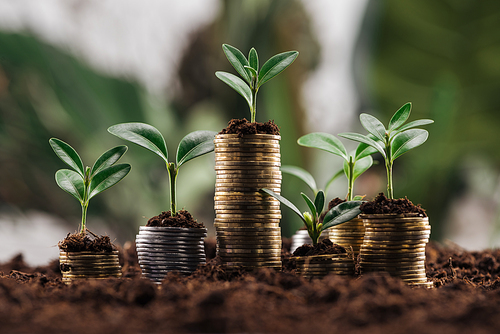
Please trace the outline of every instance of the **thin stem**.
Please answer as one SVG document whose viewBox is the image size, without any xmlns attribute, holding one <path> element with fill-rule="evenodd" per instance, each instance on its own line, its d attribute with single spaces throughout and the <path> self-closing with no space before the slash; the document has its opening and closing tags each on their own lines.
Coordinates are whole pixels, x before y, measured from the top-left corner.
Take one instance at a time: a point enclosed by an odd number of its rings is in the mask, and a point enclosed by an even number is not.
<svg viewBox="0 0 500 334">
<path fill-rule="evenodd" d="M 84 234 L 86 229 L 86 222 L 87 210 L 89 202 L 88 195 L 89 197 L 90 176 L 90 168 L 86 167 L 84 179 L 84 194 L 82 204 L 81 202 L 82 208 L 82 215 L 81 228 L 80 233 Z"/>
<path fill-rule="evenodd" d="M 175 168 L 175 164 L 173 163 L 168 163 L 167 168 L 169 175 L 170 180 L 169 178 L 171 204 L 170 206 L 171 216 L 175 216 L 177 212 L 176 209 L 176 178 L 178 173 L 178 169 Z"/>
<path fill-rule="evenodd" d="M 252 87 L 252 98 L 251 115 L 251 122 L 254 123 L 256 122 L 256 102 L 257 98 L 256 98 L 258 90 L 259 89 L 253 89 Z"/>
<path fill-rule="evenodd" d="M 387 187 L 388 195 L 389 199 L 393 199 L 394 197 L 393 193 L 392 174 L 393 163 L 388 159 L 389 160 L 386 160 L 387 182 L 388 180 Z"/>
<path fill-rule="evenodd" d="M 354 163 L 352 160 L 352 156 L 350 156 L 348 164 L 349 171 L 348 182 L 348 190 L 347 199 L 348 201 L 352 201 L 353 199 L 353 194 L 354 174 Z"/>
<path fill-rule="evenodd" d="M 87 202 L 83 204 L 82 205 L 82 217 L 80 233 L 84 233 L 86 229 L 86 218 L 87 214 L 88 202 Z"/>
</svg>

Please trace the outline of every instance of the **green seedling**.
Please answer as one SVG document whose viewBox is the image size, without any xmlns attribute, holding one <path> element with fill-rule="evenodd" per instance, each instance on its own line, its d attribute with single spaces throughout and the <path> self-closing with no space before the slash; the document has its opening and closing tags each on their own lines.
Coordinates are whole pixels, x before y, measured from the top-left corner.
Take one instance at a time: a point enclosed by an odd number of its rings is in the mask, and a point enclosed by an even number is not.
<svg viewBox="0 0 500 334">
<path fill-rule="evenodd" d="M 298 56 L 298 51 L 291 51 L 278 54 L 272 57 L 259 69 L 259 61 L 257 51 L 253 48 L 250 50 L 248 60 L 241 51 L 234 47 L 224 43 L 222 47 L 227 58 L 231 64 L 244 80 L 230 73 L 219 71 L 215 73 L 217 77 L 228 85 L 245 98 L 249 106 L 251 114 L 251 123 L 255 122 L 256 112 L 256 99 L 259 88 L 265 83 L 276 76 L 288 67 Z"/>
<path fill-rule="evenodd" d="M 384 157 L 387 176 L 387 192 L 390 199 L 394 199 L 392 178 L 393 164 L 394 160 L 403 154 L 414 148 L 419 146 L 427 140 L 429 134 L 426 130 L 413 128 L 433 123 L 435 121 L 428 119 L 424 119 L 413 121 L 405 125 L 402 125 L 408 120 L 411 110 L 411 103 L 406 103 L 393 115 L 389 123 L 388 129 L 374 116 L 364 113 L 360 115 L 360 120 L 362 125 L 370 134 L 365 135 L 354 133 L 347 133 L 339 134 L 339 136 L 362 143 L 357 151 L 364 151 L 369 147 L 373 148 L 377 151 Z"/>
<path fill-rule="evenodd" d="M 343 171 L 347 178 L 348 182 L 347 200 L 351 201 L 357 198 L 353 194 L 354 181 L 363 173 L 372 166 L 373 162 L 371 155 L 377 151 L 369 146 L 363 146 L 359 145 L 357 150 L 349 154 L 341 141 L 331 134 L 323 133 L 311 133 L 301 137 L 296 141 L 299 145 L 307 147 L 317 148 L 344 158 Z"/>
<path fill-rule="evenodd" d="M 170 198 L 171 203 L 170 208 L 171 216 L 175 216 L 177 212 L 176 207 L 176 179 L 180 168 L 184 163 L 197 157 L 201 156 L 214 150 L 214 140 L 216 132 L 203 130 L 192 132 L 185 136 L 180 142 L 177 149 L 176 162 L 169 162 L 167 148 L 165 140 L 161 133 L 153 126 L 143 123 L 124 123 L 111 126 L 107 131 L 118 137 L 136 144 L 149 150 L 161 157 L 165 161 L 167 170 L 169 174 Z"/>
<path fill-rule="evenodd" d="M 358 216 L 361 212 L 359 206 L 364 202 L 360 201 L 350 201 L 339 204 L 327 212 L 323 219 L 323 223 L 318 220 L 323 210 L 325 202 L 325 196 L 323 191 L 318 191 L 313 202 L 306 194 L 301 193 L 301 195 L 307 204 L 310 210 L 310 212 L 301 213 L 297 207 L 285 198 L 268 189 L 260 189 L 260 191 L 275 198 L 296 213 L 304 223 L 307 229 L 309 235 L 313 242 L 313 246 L 317 245 L 320 236 L 323 231 L 329 228 L 346 222 Z"/>
<path fill-rule="evenodd" d="M 86 221 L 87 211 L 90 199 L 119 182 L 128 174 L 131 168 L 129 164 L 114 164 L 127 152 L 127 146 L 118 146 L 111 149 L 102 154 L 97 160 L 92 167 L 85 167 L 78 153 L 68 144 L 63 141 L 56 138 L 50 138 L 49 143 L 58 157 L 69 166 L 73 170 L 65 169 L 58 170 L 55 175 L 56 182 L 60 188 L 72 195 L 80 202 L 82 209 L 82 217 L 80 231 L 82 234 L 86 232 Z"/>
</svg>

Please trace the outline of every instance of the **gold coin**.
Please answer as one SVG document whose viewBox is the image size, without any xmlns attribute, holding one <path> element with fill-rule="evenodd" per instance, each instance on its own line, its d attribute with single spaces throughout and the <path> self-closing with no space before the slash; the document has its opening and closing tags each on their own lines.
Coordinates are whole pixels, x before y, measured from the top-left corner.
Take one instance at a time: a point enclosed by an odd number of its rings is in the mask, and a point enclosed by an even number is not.
<svg viewBox="0 0 500 334">
<path fill-rule="evenodd" d="M 250 244 L 239 244 L 235 245 L 231 244 L 220 243 L 219 242 L 218 249 L 235 250 L 276 250 L 281 252 L 281 244 L 276 244 L 278 243 L 265 245 L 258 244 L 260 245 Z"/>
<path fill-rule="evenodd" d="M 281 214 L 277 213 L 277 214 L 270 213 L 266 214 L 255 214 L 249 213 L 251 214 L 224 213 L 224 214 L 217 212 L 217 216 L 216 214 L 217 219 L 248 219 L 246 218 L 254 219 L 252 218 L 259 219 L 281 219 Z"/>
<path fill-rule="evenodd" d="M 266 134 L 246 134 L 241 137 L 237 134 L 217 134 L 215 138 L 218 139 L 223 139 L 236 138 L 240 140 L 256 139 L 271 140 L 280 140 L 282 136 L 278 135 Z"/>
<path fill-rule="evenodd" d="M 385 232 L 379 231 L 372 231 L 366 228 L 365 235 L 370 236 L 387 236 L 392 237 L 409 236 L 413 237 L 424 236 L 430 236 L 430 231 L 409 231 L 399 232 L 389 231 Z"/>
<path fill-rule="evenodd" d="M 262 204 L 256 205 L 234 205 L 232 202 L 231 204 L 219 205 L 218 204 L 214 205 L 214 208 L 216 212 L 220 210 L 233 211 L 242 211 L 263 212 L 276 213 L 280 212 L 280 206 L 278 205 L 260 205 Z"/>
<path fill-rule="evenodd" d="M 263 163 L 280 163 L 282 158 L 278 155 L 274 156 L 264 156 L 260 157 L 254 156 L 240 157 L 242 156 L 236 157 L 234 157 L 230 155 L 218 156 L 216 154 L 215 160 L 216 164 L 219 163 L 223 165 L 228 162 L 242 163 L 249 162 L 253 162 L 252 163 L 256 162 Z"/>
<path fill-rule="evenodd" d="M 243 256 L 243 254 L 248 254 L 252 255 L 257 254 L 263 254 L 263 256 L 280 256 L 281 254 L 281 249 L 245 249 L 239 248 L 241 249 L 231 248 L 221 248 L 223 249 L 218 249 L 220 255 L 221 254 L 228 254 L 226 255 L 235 254 L 239 254 L 236 256 Z"/>
<path fill-rule="evenodd" d="M 232 178 L 216 179 L 216 186 L 224 186 L 231 185 L 240 186 L 242 185 L 247 186 L 251 185 L 252 186 L 257 186 L 264 187 L 269 185 L 272 186 L 277 186 L 281 185 L 281 179 L 276 179 L 270 178 L 266 179 L 262 178 L 243 178 L 237 177 L 239 178 Z"/>
</svg>

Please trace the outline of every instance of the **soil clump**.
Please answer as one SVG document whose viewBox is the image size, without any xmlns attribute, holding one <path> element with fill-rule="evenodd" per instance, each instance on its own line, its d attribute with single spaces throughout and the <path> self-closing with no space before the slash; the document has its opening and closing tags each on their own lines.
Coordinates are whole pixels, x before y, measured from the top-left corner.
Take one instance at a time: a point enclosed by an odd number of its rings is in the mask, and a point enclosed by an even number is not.
<svg viewBox="0 0 500 334">
<path fill-rule="evenodd" d="M 58 243 L 58 246 L 61 251 L 70 252 L 81 252 L 85 251 L 96 252 L 111 252 L 115 249 L 109 237 L 110 236 L 98 236 L 86 229 L 84 233 L 78 233 L 68 234 L 65 239 L 64 239 Z"/>
<path fill-rule="evenodd" d="M 179 210 L 175 216 L 171 216 L 171 211 L 163 212 L 159 215 L 153 217 L 148 220 L 147 227 L 170 227 L 193 228 L 203 228 L 205 227 L 203 223 L 198 223 L 187 210 Z"/>
<path fill-rule="evenodd" d="M 280 135 L 279 128 L 272 119 L 264 123 L 257 122 L 251 123 L 245 118 L 241 119 L 232 119 L 228 122 L 228 126 L 218 134 L 237 134 L 240 139 L 246 135 L 257 134 L 261 134 Z"/>
<path fill-rule="evenodd" d="M 362 213 L 367 214 L 396 214 L 415 217 L 415 216 L 422 217 L 427 217 L 425 210 L 419 205 L 415 205 L 409 200 L 405 197 L 404 199 L 388 199 L 383 193 L 379 193 L 379 194 L 374 200 L 367 202 L 363 203 L 360 207 Z"/>
<path fill-rule="evenodd" d="M 324 239 L 320 241 L 314 246 L 309 244 L 305 244 L 299 247 L 294 251 L 293 256 L 305 256 L 333 254 L 341 254 L 346 253 L 346 249 L 340 245 L 332 243 L 329 239 Z"/>
</svg>

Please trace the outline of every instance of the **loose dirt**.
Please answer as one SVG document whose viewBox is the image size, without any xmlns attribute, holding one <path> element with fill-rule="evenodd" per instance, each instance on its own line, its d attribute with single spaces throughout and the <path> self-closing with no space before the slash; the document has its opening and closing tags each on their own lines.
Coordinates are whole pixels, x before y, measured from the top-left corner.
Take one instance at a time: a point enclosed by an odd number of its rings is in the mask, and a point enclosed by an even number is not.
<svg viewBox="0 0 500 334">
<path fill-rule="evenodd" d="M 198 223 L 187 210 L 179 210 L 175 216 L 171 216 L 171 211 L 166 212 L 162 212 L 160 215 L 150 218 L 145 226 L 152 227 L 171 227 L 194 228 L 203 228 L 205 227 L 203 223 Z"/>
<path fill-rule="evenodd" d="M 256 122 L 252 123 L 245 119 L 233 119 L 228 122 L 228 126 L 218 134 L 238 134 L 238 137 L 243 137 L 244 135 L 259 134 L 263 134 L 280 135 L 279 127 L 275 124 L 273 120 L 263 123 Z"/>
<path fill-rule="evenodd" d="M 363 203 L 360 207 L 363 213 L 368 214 L 390 214 L 388 213 L 423 217 L 427 217 L 424 209 L 419 206 L 421 205 L 415 205 L 409 200 L 405 197 L 404 199 L 389 199 L 381 192 L 374 200 Z"/>
<path fill-rule="evenodd" d="M 85 233 L 80 233 L 68 234 L 65 239 L 64 239 L 58 243 L 59 249 L 63 251 L 70 252 L 80 252 L 84 251 L 101 252 L 112 252 L 114 248 L 109 237 L 110 236 L 98 236 L 86 229 Z"/>
</svg>

